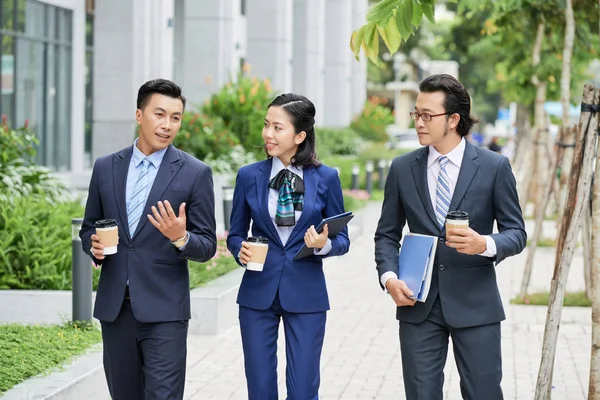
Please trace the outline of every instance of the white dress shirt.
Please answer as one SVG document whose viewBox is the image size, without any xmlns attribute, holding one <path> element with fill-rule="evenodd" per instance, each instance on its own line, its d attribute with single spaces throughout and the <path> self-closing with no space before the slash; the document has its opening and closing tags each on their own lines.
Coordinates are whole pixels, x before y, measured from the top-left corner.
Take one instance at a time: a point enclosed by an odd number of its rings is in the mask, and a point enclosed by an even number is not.
<svg viewBox="0 0 600 400">
<path fill-rule="evenodd" d="M 450 160 L 446 166 L 446 171 L 449 177 L 450 193 L 452 199 L 460 171 L 466 146 L 466 142 L 464 137 L 457 146 L 445 156 Z M 433 209 L 436 207 L 436 197 L 437 182 L 440 171 L 440 164 L 438 160 L 441 155 L 433 146 L 429 146 L 429 151 L 427 163 L 427 177 L 428 187 Z M 479 255 L 486 257 L 494 257 L 497 251 L 495 243 L 491 236 L 483 235 L 486 242 L 486 250 Z M 393 278 L 397 278 L 397 273 L 389 271 L 382 275 L 381 282 L 384 287 L 388 279 Z"/>
</svg>

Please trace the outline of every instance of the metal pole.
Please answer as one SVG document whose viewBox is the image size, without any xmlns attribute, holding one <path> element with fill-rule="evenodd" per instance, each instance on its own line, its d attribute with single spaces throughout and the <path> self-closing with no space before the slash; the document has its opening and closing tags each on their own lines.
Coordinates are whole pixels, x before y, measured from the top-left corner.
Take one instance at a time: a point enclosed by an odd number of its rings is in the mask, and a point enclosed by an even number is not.
<svg viewBox="0 0 600 400">
<path fill-rule="evenodd" d="M 386 175 L 386 167 L 387 163 L 386 160 L 381 159 L 378 163 L 378 172 L 379 176 L 378 187 L 379 190 L 384 190 L 385 186 Z"/>
<path fill-rule="evenodd" d="M 222 187 L 223 195 L 223 203 L 224 221 L 224 225 L 225 231 L 229 231 L 230 227 L 230 219 L 232 210 L 233 202 L 233 198 L 234 188 L 227 186 Z"/>
<path fill-rule="evenodd" d="M 352 170 L 352 176 L 351 189 L 353 190 L 357 190 L 359 185 L 358 180 L 359 179 L 360 167 L 357 165 L 353 165 Z"/>
<path fill-rule="evenodd" d="M 89 256 L 83 251 L 79 234 L 83 220 L 82 218 L 73 218 L 72 221 L 72 321 L 92 321 L 92 268 Z"/>
<path fill-rule="evenodd" d="M 366 166 L 366 191 L 370 194 L 372 194 L 373 188 L 373 181 L 372 177 L 374 168 L 373 162 L 371 161 L 367 161 Z"/>
</svg>

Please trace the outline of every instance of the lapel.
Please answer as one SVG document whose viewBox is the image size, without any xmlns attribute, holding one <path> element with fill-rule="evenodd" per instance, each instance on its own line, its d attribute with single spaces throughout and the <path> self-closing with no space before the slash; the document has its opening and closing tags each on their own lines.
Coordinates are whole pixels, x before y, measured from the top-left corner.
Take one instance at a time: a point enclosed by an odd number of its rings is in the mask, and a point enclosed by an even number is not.
<svg viewBox="0 0 600 400">
<path fill-rule="evenodd" d="M 259 172 L 256 177 L 256 192 L 259 211 L 264 221 L 265 225 L 273 237 L 278 242 L 281 247 L 283 247 L 281 240 L 269 214 L 268 206 L 269 190 L 268 186 L 272 165 L 272 157 L 260 164 Z"/>
<path fill-rule="evenodd" d="M 120 225 L 127 234 L 125 240 L 129 241 L 130 235 L 128 225 L 126 202 L 126 185 L 129 166 L 133 151 L 133 145 L 115 154 L 113 160 L 113 173 L 114 191 L 116 198 L 117 205 L 120 218 Z"/>
<path fill-rule="evenodd" d="M 426 211 L 437 230 L 439 230 L 439 228 L 432 204 L 432 200 L 429 193 L 427 178 L 427 165 L 429 149 L 426 146 L 417 156 L 411 167 L 416 188 L 421 201 L 424 206 Z"/>
<path fill-rule="evenodd" d="M 180 159 L 178 150 L 171 145 L 169 145 L 160 166 L 150 191 L 142 216 L 140 220 L 133 239 L 137 237 L 148 221 L 147 214 L 151 214 L 151 206 L 156 205 L 160 199 L 161 200 L 164 193 L 167 188 L 183 164 L 183 160 Z"/>
<path fill-rule="evenodd" d="M 316 198 L 318 186 L 318 174 L 316 174 L 317 169 L 313 166 L 305 167 L 303 171 L 303 179 L 305 187 L 305 192 L 303 202 L 303 209 L 300 217 L 290 235 L 287 244 L 291 244 L 295 236 L 302 232 L 306 231 L 305 227 L 314 209 L 314 205 L 316 204 Z"/>
<path fill-rule="evenodd" d="M 449 209 L 449 211 L 455 211 L 460 204 L 467 190 L 479 167 L 479 163 L 476 162 L 477 153 L 473 145 L 472 145 L 467 141 L 459 174 Z"/>
</svg>

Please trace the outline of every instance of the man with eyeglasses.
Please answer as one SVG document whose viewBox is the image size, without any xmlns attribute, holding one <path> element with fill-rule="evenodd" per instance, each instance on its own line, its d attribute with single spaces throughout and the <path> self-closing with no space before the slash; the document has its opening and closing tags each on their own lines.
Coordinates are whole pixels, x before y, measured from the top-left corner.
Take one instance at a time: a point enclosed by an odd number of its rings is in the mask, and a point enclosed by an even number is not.
<svg viewBox="0 0 600 400">
<path fill-rule="evenodd" d="M 452 337 L 453 349 L 460 377 L 461 394 L 464 399 L 502 400 L 501 323 L 505 316 L 496 280 L 495 265 L 510 256 L 520 253 L 525 247 L 527 238 L 513 174 L 508 159 L 501 155 L 469 143 L 465 138 L 476 121 L 470 114 L 471 104 L 469 94 L 461 83 L 449 74 L 431 75 L 420 83 L 415 109 L 410 115 L 414 121 L 420 144 L 424 147 L 394 159 L 387 178 L 381 215 L 375 235 L 375 257 L 380 284 L 391 296 L 397 306 L 405 392 L 408 400 L 441 400 L 449 337 Z M 405 224 L 414 233 L 438 236 L 438 241 L 430 290 L 425 302 L 417 302 L 404 281 L 398 279 L 398 253 Z M 467 229 L 450 229 L 446 232 L 444 221 L 447 213 L 456 210 L 468 212 L 470 225 Z M 495 221 L 499 232 L 493 233 Z"/>
</svg>

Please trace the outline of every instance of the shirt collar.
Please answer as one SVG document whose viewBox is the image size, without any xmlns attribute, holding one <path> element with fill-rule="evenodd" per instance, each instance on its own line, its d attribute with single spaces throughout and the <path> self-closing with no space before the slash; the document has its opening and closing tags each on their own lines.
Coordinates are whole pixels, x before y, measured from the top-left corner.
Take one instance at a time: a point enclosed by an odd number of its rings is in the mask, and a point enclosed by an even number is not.
<svg viewBox="0 0 600 400">
<path fill-rule="evenodd" d="M 275 177 L 281 170 L 286 168 L 283 164 L 281 160 L 277 157 L 273 157 L 272 167 L 270 177 L 271 178 Z M 289 170 L 302 178 L 303 178 L 303 172 L 302 167 L 296 167 L 291 164 L 287 167 L 288 171 Z"/>
<path fill-rule="evenodd" d="M 147 156 L 143 153 L 137 148 L 138 138 L 136 138 L 134 142 L 133 149 L 132 160 L 133 158 L 134 166 L 137 168 L 144 158 L 148 158 L 152 165 L 157 169 L 161 164 L 167 149 L 167 148 L 161 150 L 153 153 L 151 155 Z"/>
<path fill-rule="evenodd" d="M 462 138 L 458 145 L 452 150 L 446 156 L 453 164 L 460 168 L 462 163 L 463 158 L 466 146 L 465 138 Z M 435 162 L 436 162 L 441 155 L 433 146 L 429 146 L 428 164 L 427 167 L 429 168 Z"/>
</svg>

